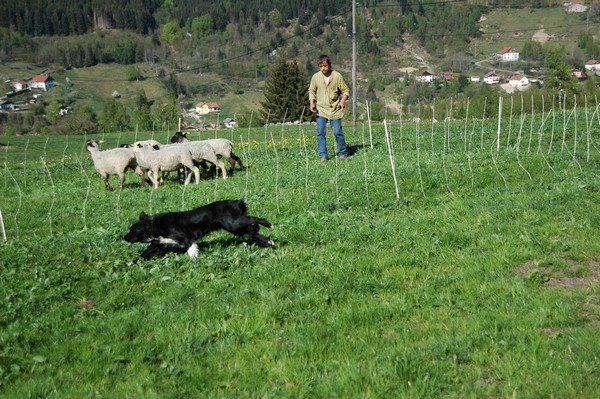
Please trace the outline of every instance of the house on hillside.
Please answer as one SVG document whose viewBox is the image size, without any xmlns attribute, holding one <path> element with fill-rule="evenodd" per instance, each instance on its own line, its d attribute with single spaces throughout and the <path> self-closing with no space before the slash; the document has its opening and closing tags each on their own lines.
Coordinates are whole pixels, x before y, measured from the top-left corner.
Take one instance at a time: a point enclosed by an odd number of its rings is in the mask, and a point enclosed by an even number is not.
<svg viewBox="0 0 600 399">
<path fill-rule="evenodd" d="M 16 91 L 21 91 L 29 89 L 29 86 L 27 82 L 23 80 L 19 80 L 18 82 L 14 83 L 14 85 L 13 85 Z"/>
<path fill-rule="evenodd" d="M 587 61 L 584 66 L 586 70 L 595 71 L 600 71 L 600 61 L 592 59 Z"/>
<path fill-rule="evenodd" d="M 29 83 L 29 86 L 33 89 L 40 89 L 46 91 L 55 86 L 55 82 L 54 82 L 53 78 L 47 75 L 35 75 Z"/>
<path fill-rule="evenodd" d="M 429 72 L 426 70 L 421 72 L 414 78 L 418 81 L 421 82 L 425 82 L 429 83 L 433 81 L 433 75 Z"/>
<path fill-rule="evenodd" d="M 211 112 L 213 112 L 220 111 L 220 107 L 218 103 L 214 102 L 209 102 L 207 103 L 203 102 L 199 102 L 198 104 L 197 102 L 195 109 L 198 114 L 207 114 Z"/>
<path fill-rule="evenodd" d="M 13 111 L 15 110 L 15 106 L 13 102 L 6 100 L 0 100 L 0 110 L 5 111 Z"/>
<path fill-rule="evenodd" d="M 519 60 L 519 54 L 514 48 L 508 47 L 504 47 L 494 55 L 494 59 L 498 61 L 505 62 L 510 62 Z"/>
<path fill-rule="evenodd" d="M 580 80 L 584 80 L 587 79 L 587 74 L 583 71 L 575 68 L 571 70 L 571 75 L 575 77 Z"/>
<path fill-rule="evenodd" d="M 442 78 L 447 81 L 451 81 L 454 80 L 454 73 L 452 71 L 442 72 Z"/>
<path fill-rule="evenodd" d="M 512 75 L 509 79 L 509 85 L 516 87 L 523 87 L 528 85 L 529 84 L 529 80 L 526 76 L 518 74 L 514 74 L 516 75 Z"/>
<path fill-rule="evenodd" d="M 564 4 L 564 8 L 567 13 L 582 13 L 587 12 L 588 8 L 588 6 L 583 4 L 580 4 L 572 2 L 567 2 L 565 3 Z"/>
<path fill-rule="evenodd" d="M 490 72 L 486 74 L 485 73 L 483 80 L 484 83 L 489 84 L 496 84 L 500 83 L 500 76 L 498 75 L 494 72 Z"/>
<path fill-rule="evenodd" d="M 230 118 L 226 118 L 223 120 L 223 124 L 224 124 L 226 128 L 230 128 L 231 129 L 236 127 L 237 126 L 237 122 L 234 119 Z"/>
</svg>

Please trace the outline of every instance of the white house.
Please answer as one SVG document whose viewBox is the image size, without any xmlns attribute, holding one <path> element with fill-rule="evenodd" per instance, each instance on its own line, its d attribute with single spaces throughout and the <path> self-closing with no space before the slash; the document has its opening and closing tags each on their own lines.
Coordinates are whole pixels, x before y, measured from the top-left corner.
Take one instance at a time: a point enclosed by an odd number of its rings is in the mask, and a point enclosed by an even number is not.
<svg viewBox="0 0 600 399">
<path fill-rule="evenodd" d="M 416 76 L 416 80 L 420 82 L 425 82 L 429 83 L 433 81 L 433 75 L 429 72 L 426 70 L 424 71 L 423 71 Z"/>
<path fill-rule="evenodd" d="M 207 114 L 211 112 L 215 112 L 220 110 L 220 107 L 218 103 L 214 102 L 210 102 L 206 103 L 202 102 L 200 102 L 196 104 L 196 108 L 195 109 L 198 114 Z"/>
<path fill-rule="evenodd" d="M 495 54 L 494 58 L 499 61 L 504 62 L 510 62 L 519 60 L 519 53 L 513 48 L 508 47 L 504 47 L 499 51 Z"/>
<path fill-rule="evenodd" d="M 237 126 L 237 122 L 234 119 L 230 118 L 226 118 L 223 120 L 223 124 L 224 124 L 226 128 L 230 128 L 231 129 L 236 127 Z"/>
<path fill-rule="evenodd" d="M 585 68 L 586 70 L 595 71 L 600 71 L 600 61 L 592 59 L 593 60 L 588 60 L 585 64 Z"/>
<path fill-rule="evenodd" d="M 490 72 L 485 75 L 484 74 L 483 82 L 487 84 L 496 84 L 500 83 L 500 76 L 498 75 L 494 72 Z"/>
<path fill-rule="evenodd" d="M 588 6 L 581 4 L 568 2 L 565 6 L 565 11 L 568 13 L 583 13 L 587 11 L 588 10 Z"/>
<path fill-rule="evenodd" d="M 20 91 L 25 90 L 29 88 L 29 86 L 27 82 L 23 80 L 17 81 L 19 82 L 14 83 L 14 86 L 16 91 Z"/>
<path fill-rule="evenodd" d="M 46 91 L 53 87 L 54 87 L 55 83 L 52 77 L 51 77 L 47 75 L 35 75 L 32 79 L 29 84 L 30 87 L 34 89 L 40 89 Z"/>
<path fill-rule="evenodd" d="M 587 78 L 587 74 L 583 71 L 575 68 L 571 70 L 571 75 L 575 77 L 580 80 L 584 80 Z"/>
<path fill-rule="evenodd" d="M 529 80 L 526 76 L 518 74 L 514 74 L 516 75 L 512 75 L 509 79 L 509 85 L 517 87 L 521 87 L 526 86 L 529 84 Z"/>
</svg>

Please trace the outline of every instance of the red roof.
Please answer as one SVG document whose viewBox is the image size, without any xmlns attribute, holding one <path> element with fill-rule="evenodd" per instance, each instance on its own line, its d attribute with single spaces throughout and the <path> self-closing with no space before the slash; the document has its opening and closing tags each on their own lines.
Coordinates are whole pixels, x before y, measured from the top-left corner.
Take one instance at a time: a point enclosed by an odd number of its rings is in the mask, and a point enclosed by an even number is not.
<svg viewBox="0 0 600 399">
<path fill-rule="evenodd" d="M 50 80 L 52 80 L 52 78 L 46 75 L 36 75 L 31 79 L 36 82 L 40 82 L 44 83 Z"/>
<path fill-rule="evenodd" d="M 196 106 L 199 108 L 200 108 L 205 105 L 212 109 L 216 109 L 220 108 L 219 104 L 215 102 L 210 102 L 206 103 L 202 102 L 198 102 Z"/>
<path fill-rule="evenodd" d="M 505 47 L 503 48 L 499 51 L 498 52 L 497 54 L 502 55 L 509 52 L 512 52 L 513 49 L 509 47 Z"/>
</svg>

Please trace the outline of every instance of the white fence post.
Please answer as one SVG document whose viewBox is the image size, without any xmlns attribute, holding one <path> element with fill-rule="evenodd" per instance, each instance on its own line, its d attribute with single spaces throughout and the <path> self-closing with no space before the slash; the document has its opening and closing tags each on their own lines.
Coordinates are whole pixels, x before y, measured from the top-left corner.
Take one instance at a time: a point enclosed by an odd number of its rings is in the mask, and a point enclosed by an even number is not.
<svg viewBox="0 0 600 399">
<path fill-rule="evenodd" d="M 3 241 L 6 242 L 7 240 L 6 232 L 5 229 L 2 215 L 2 211 L 0 209 L 0 224 L 2 231 Z"/>
</svg>

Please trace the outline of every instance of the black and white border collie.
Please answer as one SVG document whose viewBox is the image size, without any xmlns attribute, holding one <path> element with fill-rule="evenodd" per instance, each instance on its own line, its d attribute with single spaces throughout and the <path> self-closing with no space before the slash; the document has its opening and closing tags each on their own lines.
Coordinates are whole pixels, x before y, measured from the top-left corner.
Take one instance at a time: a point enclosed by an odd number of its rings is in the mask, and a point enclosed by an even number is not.
<svg viewBox="0 0 600 399">
<path fill-rule="evenodd" d="M 124 236 L 124 240 L 130 243 L 150 243 L 149 247 L 141 253 L 141 258 L 148 259 L 163 255 L 169 252 L 186 252 L 191 257 L 197 257 L 199 251 L 197 240 L 212 231 L 223 229 L 237 236 L 251 239 L 264 246 L 273 246 L 274 242 L 268 238 L 259 234 L 259 224 L 272 229 L 273 225 L 265 219 L 247 215 L 247 204 L 241 200 L 224 200 L 215 202 L 187 211 L 162 213 L 151 216 L 141 211 L 139 221 L 131 226 L 129 232 Z"/>
</svg>

